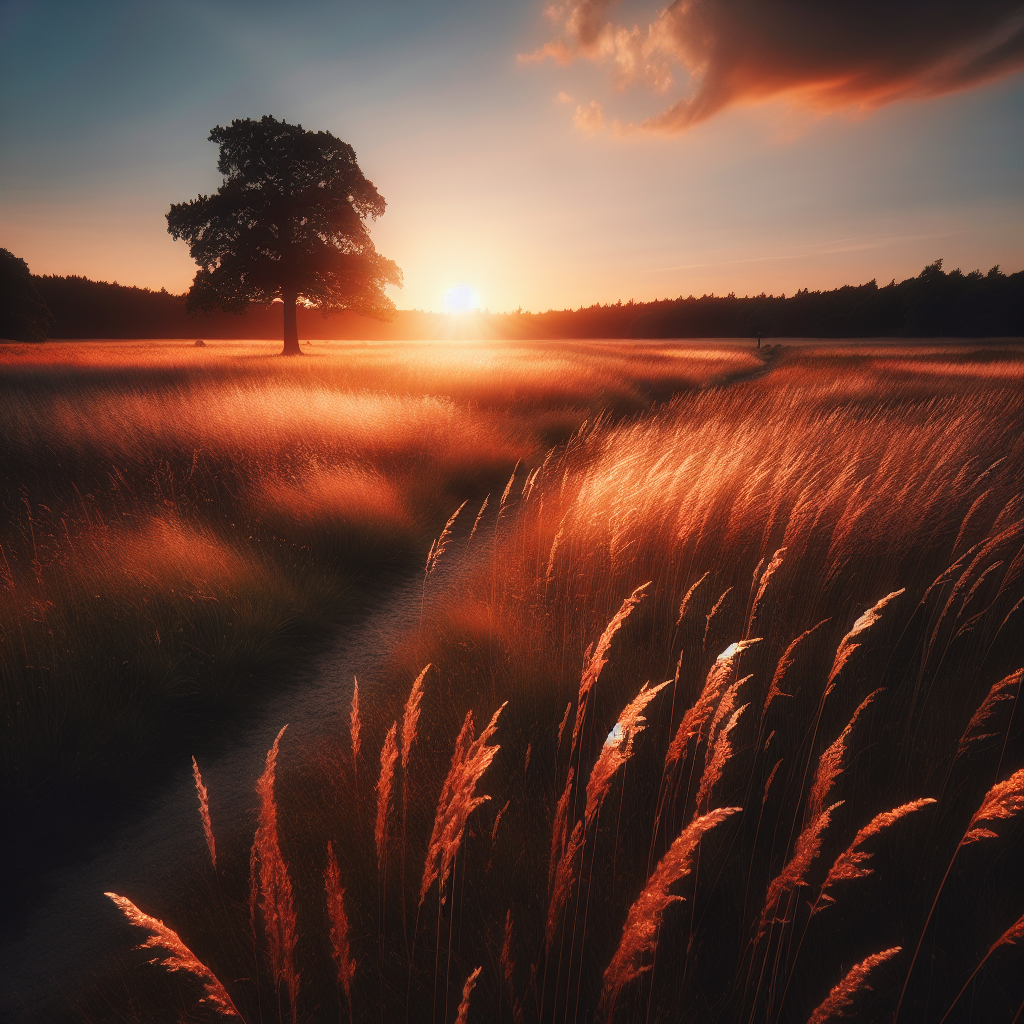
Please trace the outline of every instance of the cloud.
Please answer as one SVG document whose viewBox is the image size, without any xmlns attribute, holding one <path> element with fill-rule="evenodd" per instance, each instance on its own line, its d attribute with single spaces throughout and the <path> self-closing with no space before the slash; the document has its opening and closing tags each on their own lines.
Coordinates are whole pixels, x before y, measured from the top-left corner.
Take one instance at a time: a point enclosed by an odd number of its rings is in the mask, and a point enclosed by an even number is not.
<svg viewBox="0 0 1024 1024">
<path fill-rule="evenodd" d="M 561 91 L 555 96 L 554 101 L 559 104 L 567 104 L 574 101 L 574 97 L 564 91 Z"/>
<path fill-rule="evenodd" d="M 873 109 L 900 99 L 929 97 L 968 88 L 1024 69 L 1024 12 L 1018 0 L 680 0 L 676 0 L 644 30 L 614 25 L 608 18 L 614 0 L 581 0 L 549 8 L 548 13 L 565 23 L 562 37 L 519 59 L 527 61 L 551 57 L 564 64 L 583 57 L 609 66 L 613 86 L 621 90 L 637 82 L 662 93 L 674 86 L 672 66 L 683 66 L 689 77 L 689 94 L 642 124 L 646 130 L 670 134 L 681 132 L 731 106 L 785 96 L 820 111 L 854 107 Z"/>
<path fill-rule="evenodd" d="M 574 118 L 574 125 L 579 129 L 590 132 L 600 131 L 604 126 L 604 118 L 602 105 L 597 100 L 592 100 L 586 108 L 578 104 Z"/>
<path fill-rule="evenodd" d="M 541 47 L 531 53 L 525 54 L 521 53 L 517 55 L 517 60 L 521 63 L 531 63 L 540 62 L 550 57 L 560 64 L 567 65 L 575 59 L 576 53 L 560 39 L 546 43 Z"/>
</svg>

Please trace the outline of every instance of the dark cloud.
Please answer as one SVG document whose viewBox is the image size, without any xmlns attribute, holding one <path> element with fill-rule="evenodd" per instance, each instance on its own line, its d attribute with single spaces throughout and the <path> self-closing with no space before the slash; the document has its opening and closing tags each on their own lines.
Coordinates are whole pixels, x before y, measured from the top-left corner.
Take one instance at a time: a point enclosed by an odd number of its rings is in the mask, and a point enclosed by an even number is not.
<svg viewBox="0 0 1024 1024">
<path fill-rule="evenodd" d="M 765 0 L 676 0 L 643 32 L 637 27 L 628 30 L 607 20 L 610 0 L 585 0 L 549 10 L 565 22 L 565 34 L 531 57 L 557 56 L 562 62 L 578 56 L 610 64 L 617 87 L 641 81 L 663 92 L 673 86 L 671 67 L 681 65 L 689 72 L 690 94 L 643 124 L 646 129 L 670 133 L 681 132 L 729 106 L 785 95 L 818 109 L 849 107 L 873 108 L 904 98 L 933 96 L 970 87 L 1024 69 L 1024 8 L 1018 0 Z"/>
</svg>

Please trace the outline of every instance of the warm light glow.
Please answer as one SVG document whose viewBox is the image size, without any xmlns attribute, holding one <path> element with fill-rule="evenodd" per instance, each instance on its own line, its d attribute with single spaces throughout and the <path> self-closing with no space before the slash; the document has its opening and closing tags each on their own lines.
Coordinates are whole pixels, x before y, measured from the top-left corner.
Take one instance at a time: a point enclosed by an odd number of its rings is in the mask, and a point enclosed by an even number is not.
<svg viewBox="0 0 1024 1024">
<path fill-rule="evenodd" d="M 471 312 L 480 309 L 479 295 L 473 287 L 463 282 L 452 286 L 445 293 L 443 301 L 443 312 L 448 313 L 461 314 Z"/>
</svg>

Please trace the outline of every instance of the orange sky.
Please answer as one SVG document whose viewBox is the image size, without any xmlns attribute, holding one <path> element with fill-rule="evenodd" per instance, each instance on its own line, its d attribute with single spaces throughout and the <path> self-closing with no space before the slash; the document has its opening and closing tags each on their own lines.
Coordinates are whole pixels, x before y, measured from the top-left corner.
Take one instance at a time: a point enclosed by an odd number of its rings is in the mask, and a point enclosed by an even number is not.
<svg viewBox="0 0 1024 1024">
<path fill-rule="evenodd" d="M 1012 32 L 1020 29 L 1013 5 L 979 1 L 964 23 L 908 26 L 916 1 L 846 6 L 857 24 L 813 23 L 809 46 L 798 28 L 819 5 L 768 0 L 741 21 L 728 16 L 739 0 L 705 0 L 669 7 L 590 0 L 543 13 L 542 5 L 389 2 L 373 6 L 310 0 L 289 7 L 236 0 L 145 5 L 101 0 L 88 6 L 29 3 L 7 9 L 1 29 L 0 244 L 27 260 L 34 273 L 72 274 L 182 292 L 195 272 L 184 244 L 171 241 L 163 218 L 169 205 L 217 188 L 216 147 L 205 139 L 213 125 L 267 113 L 345 138 L 389 205 L 373 232 L 378 248 L 404 268 L 406 287 L 392 294 L 400 308 L 440 309 L 448 287 L 468 283 L 491 310 L 555 308 L 710 292 L 787 292 L 911 276 L 940 256 L 949 268 L 1024 268 L 1024 87 Z"/>
</svg>

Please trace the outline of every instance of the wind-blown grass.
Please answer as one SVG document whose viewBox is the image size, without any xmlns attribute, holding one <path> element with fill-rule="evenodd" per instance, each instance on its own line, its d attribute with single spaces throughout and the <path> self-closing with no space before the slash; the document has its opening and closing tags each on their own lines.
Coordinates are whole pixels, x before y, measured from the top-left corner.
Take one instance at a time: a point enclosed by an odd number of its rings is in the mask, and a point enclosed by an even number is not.
<svg viewBox="0 0 1024 1024">
<path fill-rule="evenodd" d="M 447 574 L 424 590 L 422 621 L 359 694 L 364 765 L 374 762 L 424 665 L 433 665 L 419 702 L 414 765 L 393 758 L 409 878 L 392 871 L 379 891 L 371 785 L 357 785 L 346 723 L 333 723 L 322 742 L 283 756 L 277 785 L 283 854 L 296 880 L 304 1013 L 350 1008 L 355 1018 L 451 1020 L 467 976 L 475 981 L 467 1018 L 537 1021 L 638 1020 L 805 1022 L 856 1009 L 865 1019 L 929 1020 L 969 1002 L 978 1020 L 1010 1019 L 1024 994 L 1020 980 L 995 952 L 1012 943 L 1024 889 L 1020 877 L 1023 734 L 1011 680 L 1021 668 L 1018 636 L 1024 591 L 1023 411 L 1006 374 L 885 374 L 883 360 L 814 354 L 784 359 L 767 378 L 680 397 L 649 416 L 590 423 L 550 456 L 519 472 L 468 541 L 469 524 L 446 543 Z M 182 901 L 171 918 L 219 947 L 246 931 L 244 855 L 222 852 L 245 842 L 216 837 L 229 913 L 218 919 Z M 324 895 L 323 856 L 331 841 L 350 926 L 351 1002 L 339 991 Z M 245 1019 L 269 1018 L 273 985 L 248 951 L 218 975 Z M 437 519 L 437 534 L 464 494 Z M 473 720 L 491 723 L 474 742 Z"/>
<path fill-rule="evenodd" d="M 482 498 L 520 462 L 542 457 L 548 443 L 574 430 L 597 408 L 637 410 L 655 396 L 760 366 L 748 352 L 704 346 L 384 345 L 322 344 L 296 366 L 265 358 L 260 344 L 214 343 L 202 350 L 182 342 L 52 343 L 30 354 L 24 346 L 0 345 L 0 711 L 0 773 L 6 795 L 28 805 L 80 786 L 102 788 L 153 771 L 159 753 L 185 744 L 199 719 L 211 719 L 244 702 L 298 644 L 303 646 L 383 593 L 389 579 L 412 570 L 460 495 Z"/>
</svg>

